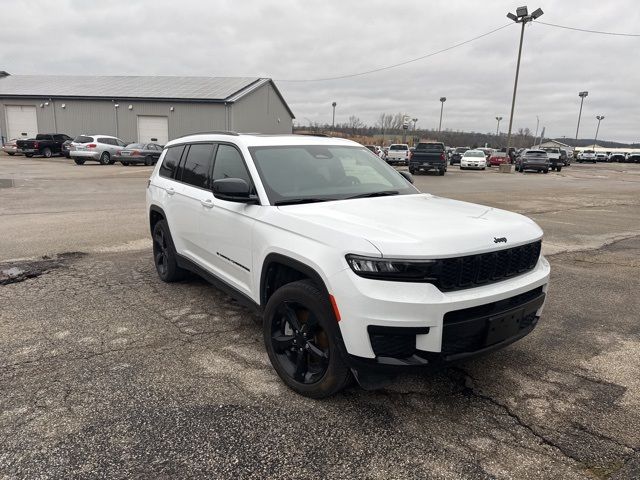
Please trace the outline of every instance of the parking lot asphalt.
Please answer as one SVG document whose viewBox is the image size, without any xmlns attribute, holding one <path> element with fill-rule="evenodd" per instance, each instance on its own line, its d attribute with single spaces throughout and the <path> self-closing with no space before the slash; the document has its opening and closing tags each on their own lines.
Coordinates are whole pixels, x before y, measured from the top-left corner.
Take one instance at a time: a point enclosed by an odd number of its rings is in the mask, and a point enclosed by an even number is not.
<svg viewBox="0 0 640 480">
<path fill-rule="evenodd" d="M 17 282 L 0 285 L 0 478 L 564 478 L 640 478 L 640 285 L 640 165 L 619 164 L 575 165 L 549 174 L 499 174 L 494 171 L 464 171 L 452 166 L 446 176 L 417 175 L 414 182 L 422 191 L 518 211 L 536 220 L 545 230 L 545 251 L 552 265 L 551 287 L 543 316 L 535 332 L 504 350 L 442 370 L 403 375 L 381 391 L 366 391 L 354 386 L 331 399 L 313 402 L 286 389 L 269 364 L 256 318 L 232 299 L 196 277 L 171 286 L 158 280 L 152 262 L 144 204 L 144 190 L 149 167 L 76 166 L 63 159 L 47 160 L 0 156 L 0 272 L 13 268 L 24 273 Z"/>
</svg>

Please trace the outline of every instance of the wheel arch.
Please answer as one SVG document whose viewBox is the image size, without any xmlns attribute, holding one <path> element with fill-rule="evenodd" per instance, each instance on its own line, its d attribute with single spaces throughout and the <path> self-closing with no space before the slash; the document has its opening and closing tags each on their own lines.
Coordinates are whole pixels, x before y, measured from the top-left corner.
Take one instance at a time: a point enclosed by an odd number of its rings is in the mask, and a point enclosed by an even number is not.
<svg viewBox="0 0 640 480">
<path fill-rule="evenodd" d="M 320 274 L 312 267 L 300 261 L 279 253 L 270 253 L 265 258 L 262 267 L 260 278 L 260 304 L 263 308 L 272 294 L 281 286 L 291 282 L 307 278 L 313 281 L 324 294 L 328 297 L 329 293 L 326 285 Z"/>
<path fill-rule="evenodd" d="M 166 215 L 163 209 L 156 205 L 151 205 L 149 208 L 149 219 L 150 231 L 153 236 L 153 230 L 156 223 L 161 220 L 166 220 Z"/>
</svg>

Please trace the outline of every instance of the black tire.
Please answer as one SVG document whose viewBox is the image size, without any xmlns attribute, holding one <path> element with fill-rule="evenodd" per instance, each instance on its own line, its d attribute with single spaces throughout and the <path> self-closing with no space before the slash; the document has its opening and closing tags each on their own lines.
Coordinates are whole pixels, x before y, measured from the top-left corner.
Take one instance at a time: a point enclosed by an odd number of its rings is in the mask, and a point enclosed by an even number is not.
<svg viewBox="0 0 640 480">
<path fill-rule="evenodd" d="M 549 173 L 549 169 L 544 169 L 543 172 L 544 174 L 548 174 Z"/>
<path fill-rule="evenodd" d="M 286 385 L 301 395 L 316 399 L 325 398 L 335 394 L 347 386 L 351 380 L 351 372 L 344 360 L 346 353 L 339 332 L 338 324 L 327 296 L 309 279 L 286 284 L 277 290 L 268 301 L 263 315 L 263 332 L 266 349 L 273 367 Z"/>
<path fill-rule="evenodd" d="M 7 152 L 9 156 L 13 156 L 16 154 L 12 152 Z"/>
<path fill-rule="evenodd" d="M 121 161 L 121 164 L 124 166 L 129 166 L 129 162 L 123 161 Z"/>
<path fill-rule="evenodd" d="M 147 166 L 152 166 L 154 162 L 152 157 L 151 156 L 147 156 L 146 158 L 145 156 L 144 165 Z"/>
<path fill-rule="evenodd" d="M 51 158 L 52 154 L 52 153 L 51 149 L 47 147 L 47 148 L 44 149 L 42 153 L 45 158 Z"/>
<path fill-rule="evenodd" d="M 28 158 L 32 158 L 33 156 L 33 154 L 25 154 L 25 157 Z"/>
<path fill-rule="evenodd" d="M 83 165 L 85 162 L 85 160 L 78 159 L 74 159 L 74 162 L 78 165 Z"/>
<path fill-rule="evenodd" d="M 562 167 L 556 167 L 556 171 L 559 172 L 562 170 Z"/>
<path fill-rule="evenodd" d="M 111 164 L 110 163 L 110 154 L 107 152 L 103 152 L 100 157 L 100 161 L 99 159 L 100 164 L 105 165 Z"/>
<path fill-rule="evenodd" d="M 439 172 L 439 176 L 444 176 L 446 171 L 445 169 L 440 169 Z"/>
<path fill-rule="evenodd" d="M 157 272 L 161 280 L 168 283 L 179 281 L 185 278 L 187 272 L 178 266 L 176 250 L 172 240 L 166 220 L 160 220 L 154 225 L 152 237 L 153 243 L 153 251 L 154 263 Z"/>
<path fill-rule="evenodd" d="M 416 170 L 414 169 L 409 168 L 409 173 L 413 175 L 415 174 Z"/>
</svg>

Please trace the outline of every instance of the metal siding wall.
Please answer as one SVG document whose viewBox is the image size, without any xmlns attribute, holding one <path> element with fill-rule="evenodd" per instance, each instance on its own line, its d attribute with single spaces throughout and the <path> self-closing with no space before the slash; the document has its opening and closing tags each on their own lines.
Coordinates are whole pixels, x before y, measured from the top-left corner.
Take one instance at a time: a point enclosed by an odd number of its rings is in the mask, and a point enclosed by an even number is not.
<svg viewBox="0 0 640 480">
<path fill-rule="evenodd" d="M 39 109 L 40 104 L 49 100 L 33 99 L 0 99 L 0 134 L 6 137 L 7 133 L 6 117 L 4 105 L 36 105 L 39 133 L 63 133 L 73 136 L 81 134 L 97 134 L 116 135 L 115 114 L 113 102 L 106 100 L 59 100 L 49 101 L 49 105 Z M 124 141 L 137 141 L 137 115 L 167 116 L 168 120 L 170 140 L 190 133 L 214 130 L 226 130 L 225 108 L 223 104 L 152 102 L 136 102 L 118 101 L 118 136 Z M 54 127 L 53 109 L 55 104 L 57 131 Z M 127 109 L 129 105 L 133 106 L 132 110 Z M 173 105 L 174 111 L 169 110 Z M 64 103 L 66 108 L 61 108 Z"/>
<path fill-rule="evenodd" d="M 265 133 L 269 134 L 280 133 L 292 133 L 292 118 L 282 102 L 270 84 L 266 84 L 257 90 L 244 97 L 232 105 L 232 129 L 241 132 Z"/>
</svg>

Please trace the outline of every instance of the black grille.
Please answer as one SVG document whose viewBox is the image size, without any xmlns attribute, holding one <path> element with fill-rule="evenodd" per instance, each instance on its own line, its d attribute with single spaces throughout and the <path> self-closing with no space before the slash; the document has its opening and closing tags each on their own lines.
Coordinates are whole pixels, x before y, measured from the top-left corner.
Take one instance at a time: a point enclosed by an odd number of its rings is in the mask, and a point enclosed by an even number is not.
<svg viewBox="0 0 640 480">
<path fill-rule="evenodd" d="M 541 240 L 529 244 L 493 252 L 475 255 L 440 260 L 433 268 L 432 273 L 433 283 L 442 291 L 458 290 L 495 282 L 521 274 L 533 269 L 537 263 L 541 249 Z"/>
</svg>

